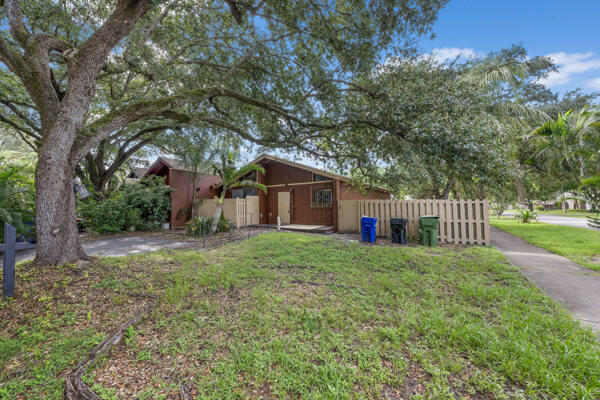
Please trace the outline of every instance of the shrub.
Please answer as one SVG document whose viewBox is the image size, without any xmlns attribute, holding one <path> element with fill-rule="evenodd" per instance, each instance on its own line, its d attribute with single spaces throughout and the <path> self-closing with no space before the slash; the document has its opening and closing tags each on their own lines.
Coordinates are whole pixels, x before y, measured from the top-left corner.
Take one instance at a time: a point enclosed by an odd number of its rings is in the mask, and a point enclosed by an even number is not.
<svg viewBox="0 0 600 400">
<path fill-rule="evenodd" d="M 516 216 L 515 214 L 515 218 L 520 220 L 523 223 L 528 223 L 532 221 L 537 221 L 537 214 L 534 212 L 528 209 L 520 209 L 522 210 L 518 210 Z"/>
<path fill-rule="evenodd" d="M 123 193 L 117 192 L 109 197 L 101 201 L 91 198 L 79 204 L 78 208 L 78 212 L 86 229 L 90 229 L 98 233 L 117 233 L 125 230 L 127 226 L 127 221 L 130 210 L 126 203 Z"/>
<path fill-rule="evenodd" d="M 210 232 L 213 220 L 213 217 L 195 217 L 187 222 L 185 226 L 186 231 L 188 235 L 195 236 L 202 236 L 210 234 Z M 227 232 L 231 230 L 231 221 L 223 216 L 222 213 L 217 226 L 217 232 Z"/>
<path fill-rule="evenodd" d="M 153 177 L 133 184 L 126 184 L 106 198 L 101 200 L 90 198 L 80 203 L 78 207 L 78 213 L 83 220 L 83 224 L 86 228 L 99 233 L 116 233 L 124 231 L 130 226 L 134 226 L 138 230 L 148 230 L 159 229 L 161 224 L 168 219 L 170 208 L 170 201 L 168 193 L 172 190 L 165 186 L 162 178 Z"/>
<path fill-rule="evenodd" d="M 35 235 L 31 227 L 34 221 L 35 207 L 35 193 L 33 177 L 34 175 L 34 170 L 32 165 L 21 159 L 7 159 L 0 154 L 0 242 L 3 242 L 4 222 L 8 223 L 15 227 L 18 233 L 28 236 Z"/>
<path fill-rule="evenodd" d="M 538 205 L 540 206 L 535 206 L 534 209 L 538 211 L 544 211 L 545 209 L 546 208 L 542 205 Z"/>
<path fill-rule="evenodd" d="M 168 219 L 170 211 L 170 201 L 169 194 L 171 189 L 163 184 L 165 179 L 153 176 L 149 178 L 144 179 L 138 183 L 129 184 L 125 184 L 118 190 L 124 194 L 127 207 L 131 210 L 137 210 L 133 214 L 129 215 L 130 219 L 127 222 L 127 226 L 133 225 L 138 230 L 153 230 L 160 229 L 161 224 Z"/>
</svg>

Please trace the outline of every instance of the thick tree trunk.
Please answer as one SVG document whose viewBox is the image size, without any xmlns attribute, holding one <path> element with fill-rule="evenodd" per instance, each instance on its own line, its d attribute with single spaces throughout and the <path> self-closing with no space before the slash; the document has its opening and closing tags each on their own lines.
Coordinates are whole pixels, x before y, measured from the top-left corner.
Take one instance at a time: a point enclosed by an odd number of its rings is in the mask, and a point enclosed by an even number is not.
<svg viewBox="0 0 600 400">
<path fill-rule="evenodd" d="M 454 177 L 452 177 L 447 183 L 446 187 L 445 187 L 443 192 L 440 196 L 439 199 L 447 200 L 451 192 L 451 191 L 454 187 L 456 182 L 456 178 Z"/>
<path fill-rule="evenodd" d="M 35 262 L 40 265 L 55 265 L 78 261 L 86 256 L 82 249 L 79 238 L 75 210 L 75 200 L 73 191 L 72 178 L 74 169 L 67 160 L 56 160 L 56 158 L 66 158 L 66 155 L 55 155 L 50 158 L 41 153 L 36 170 L 36 212 L 36 223 L 37 241 Z"/>
</svg>

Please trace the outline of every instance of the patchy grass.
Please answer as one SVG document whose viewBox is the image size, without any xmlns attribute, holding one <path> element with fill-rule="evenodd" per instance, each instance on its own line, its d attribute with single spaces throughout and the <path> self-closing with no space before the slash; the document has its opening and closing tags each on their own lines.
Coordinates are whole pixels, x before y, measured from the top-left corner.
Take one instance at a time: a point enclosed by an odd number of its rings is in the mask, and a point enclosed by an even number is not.
<svg viewBox="0 0 600 400">
<path fill-rule="evenodd" d="M 582 228 L 565 226 L 536 222 L 524 224 L 517 220 L 510 218 L 490 218 L 490 224 L 509 233 L 517 236 L 530 243 L 546 249 L 550 251 L 563 256 L 583 266 L 600 272 L 600 231 L 593 230 Z"/>
<path fill-rule="evenodd" d="M 320 236 L 289 233 L 271 233 L 205 252 L 162 252 L 120 259 L 105 259 L 88 266 L 87 278 L 77 274 L 75 289 L 66 284 L 62 292 L 54 292 L 51 282 L 32 284 L 43 273 L 32 271 L 25 289 L 30 297 L 19 296 L 1 310 L 3 322 L 7 312 L 33 319 L 37 312 L 26 307 L 32 296 L 49 296 L 53 322 L 69 291 L 96 293 L 98 300 L 83 299 L 69 325 L 42 323 L 37 331 L 18 331 L 18 325 L 1 331 L 3 343 L 16 343 L 4 354 L 0 388 L 0 398 L 61 398 L 60 384 L 65 371 L 102 337 L 102 328 L 130 315 L 132 293 L 150 292 L 161 296 L 159 306 L 149 317 L 128 331 L 125 339 L 84 378 L 104 399 L 125 398 L 153 399 L 177 398 L 178 386 L 185 381 L 201 399 L 282 398 L 330 399 L 453 399 L 561 398 L 592 399 L 600 397 L 600 349 L 591 331 L 581 328 L 565 310 L 530 285 L 494 248 L 372 246 Z M 32 371 L 53 363 L 56 356 L 66 360 L 49 373 L 40 375 Z M 56 347 L 71 330 L 79 341 L 73 346 Z M 39 331 L 46 339 L 29 346 Z M 36 358 L 27 355 L 36 346 L 41 347 Z M 90 309 L 98 320 L 97 324 L 85 316 Z"/>
<path fill-rule="evenodd" d="M 556 209 L 554 210 L 545 210 L 543 211 L 535 210 L 536 213 L 540 215 L 552 215 L 568 217 L 582 218 L 586 218 L 589 216 L 595 216 L 596 213 L 593 213 L 587 210 L 577 209 L 568 209 L 566 215 L 562 209 Z"/>
</svg>

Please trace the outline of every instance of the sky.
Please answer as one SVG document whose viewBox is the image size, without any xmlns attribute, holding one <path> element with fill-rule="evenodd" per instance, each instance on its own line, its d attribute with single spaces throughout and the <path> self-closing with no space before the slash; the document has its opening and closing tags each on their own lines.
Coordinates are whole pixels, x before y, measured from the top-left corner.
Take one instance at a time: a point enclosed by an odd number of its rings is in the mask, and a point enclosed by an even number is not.
<svg viewBox="0 0 600 400">
<path fill-rule="evenodd" d="M 424 52 L 432 52 L 441 59 L 448 58 L 452 59 L 459 54 L 467 56 L 478 56 L 516 44 L 523 44 L 530 56 L 550 56 L 559 68 L 558 72 L 552 74 L 543 82 L 552 90 L 560 93 L 580 87 L 585 92 L 600 91 L 600 26 L 598 19 L 600 12 L 600 0 L 453 0 L 438 15 L 438 19 L 434 26 L 436 37 L 433 41 L 424 37 L 420 42 L 420 49 Z"/>
</svg>

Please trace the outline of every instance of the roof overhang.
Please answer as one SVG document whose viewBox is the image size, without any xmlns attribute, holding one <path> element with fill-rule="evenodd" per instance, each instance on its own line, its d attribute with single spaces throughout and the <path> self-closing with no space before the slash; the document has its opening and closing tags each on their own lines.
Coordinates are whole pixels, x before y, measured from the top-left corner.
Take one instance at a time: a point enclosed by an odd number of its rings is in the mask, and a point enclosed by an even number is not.
<svg viewBox="0 0 600 400">
<path fill-rule="evenodd" d="M 292 161 L 278 157 L 266 154 L 262 154 L 249 163 L 261 165 L 269 161 L 273 161 L 288 165 L 313 172 L 314 173 L 333 179 L 336 179 L 346 183 L 350 184 L 351 178 L 345 176 L 330 172 L 314 167 Z M 367 185 L 367 188 L 374 190 L 390 193 L 388 189 L 371 185 Z"/>
<path fill-rule="evenodd" d="M 155 162 L 150 166 L 146 172 L 143 177 L 144 178 L 149 177 L 147 176 L 152 175 L 156 174 L 165 167 L 169 168 L 173 168 L 168 162 L 168 161 L 159 156 Z"/>
</svg>

